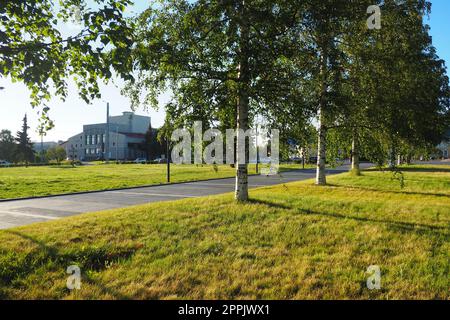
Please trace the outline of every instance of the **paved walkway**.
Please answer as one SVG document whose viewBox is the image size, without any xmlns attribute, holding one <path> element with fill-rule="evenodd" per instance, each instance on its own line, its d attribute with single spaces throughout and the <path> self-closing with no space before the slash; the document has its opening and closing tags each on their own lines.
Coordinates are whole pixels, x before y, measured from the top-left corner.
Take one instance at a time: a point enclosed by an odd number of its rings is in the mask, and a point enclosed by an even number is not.
<svg viewBox="0 0 450 320">
<path fill-rule="evenodd" d="M 122 190 L 70 195 L 55 196 L 35 199 L 0 202 L 0 229 L 3 229 L 56 219 L 88 212 L 92 212 L 154 202 L 166 201 L 220 194 L 234 191 L 234 178 L 212 180 L 167 185 L 160 185 Z M 309 179 L 315 177 L 315 169 L 285 172 L 280 175 L 266 177 L 258 175 L 249 177 L 249 187 L 253 188 Z M 334 169 L 328 170 L 329 174 L 339 173 L 348 170 L 348 165 Z"/>
</svg>

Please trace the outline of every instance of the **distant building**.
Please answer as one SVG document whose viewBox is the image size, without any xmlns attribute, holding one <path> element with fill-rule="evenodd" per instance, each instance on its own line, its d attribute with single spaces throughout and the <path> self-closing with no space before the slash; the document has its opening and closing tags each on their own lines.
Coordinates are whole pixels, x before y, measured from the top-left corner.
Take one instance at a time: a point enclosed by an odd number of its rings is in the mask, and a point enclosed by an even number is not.
<svg viewBox="0 0 450 320">
<path fill-rule="evenodd" d="M 65 142 L 60 145 L 65 148 L 68 157 L 83 161 L 102 160 L 106 159 L 108 148 L 109 150 L 109 159 L 114 160 L 133 160 L 137 158 L 146 158 L 146 153 L 142 147 L 145 141 L 145 135 L 150 125 L 151 121 L 150 117 L 136 115 L 132 112 L 124 112 L 119 116 L 113 116 L 109 117 L 109 149 L 106 145 L 107 123 L 83 125 L 83 132 L 76 135 L 70 138 Z"/>
</svg>

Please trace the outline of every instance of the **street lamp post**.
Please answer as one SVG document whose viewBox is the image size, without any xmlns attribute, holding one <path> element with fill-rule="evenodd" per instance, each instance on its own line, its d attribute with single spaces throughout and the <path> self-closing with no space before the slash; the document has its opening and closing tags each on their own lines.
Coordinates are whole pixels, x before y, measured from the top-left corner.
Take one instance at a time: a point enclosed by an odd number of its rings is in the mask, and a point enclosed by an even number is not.
<svg viewBox="0 0 450 320">
<path fill-rule="evenodd" d="M 116 150 L 115 149 L 116 153 L 115 151 L 116 155 L 115 159 L 117 164 L 118 162 L 118 137 L 119 139 L 118 133 L 119 133 L 118 129 L 118 125 L 116 125 Z"/>
<path fill-rule="evenodd" d="M 44 146 L 43 139 L 44 133 L 45 135 L 44 129 L 42 125 L 40 125 L 38 129 L 38 131 L 40 138 L 40 153 L 39 151 L 40 158 L 40 162 L 43 163 L 44 163 Z"/>
<path fill-rule="evenodd" d="M 258 140 L 258 125 L 256 125 L 256 133 L 255 137 L 256 151 L 256 174 L 259 174 L 259 157 Z"/>
<path fill-rule="evenodd" d="M 41 152 L 40 150 L 41 156 L 41 163 L 44 163 L 44 157 L 45 151 L 44 153 L 43 138 L 43 132 L 41 128 L 40 134 L 41 142 L 40 141 L 41 148 Z"/>
<path fill-rule="evenodd" d="M 105 159 L 106 163 L 109 163 L 109 158 L 110 158 L 109 154 L 110 150 L 109 141 L 110 130 L 109 121 L 109 102 L 105 102 L 107 103 L 107 113 L 106 118 L 107 116 L 106 123 L 106 128 L 105 147 Z"/>
<path fill-rule="evenodd" d="M 259 122 L 259 117 L 257 114 L 255 117 L 255 125 L 256 129 L 255 134 L 256 159 L 256 174 L 259 174 L 259 164 L 260 160 L 259 155 L 258 136 L 259 134 L 258 130 Z"/>
<path fill-rule="evenodd" d="M 76 151 L 74 147 L 73 146 L 72 144 L 70 151 L 70 155 L 71 163 L 72 167 L 75 167 L 75 157 Z"/>
<path fill-rule="evenodd" d="M 167 168 L 167 183 L 170 183 L 170 144 L 168 136 L 166 139 L 166 150 Z"/>
</svg>

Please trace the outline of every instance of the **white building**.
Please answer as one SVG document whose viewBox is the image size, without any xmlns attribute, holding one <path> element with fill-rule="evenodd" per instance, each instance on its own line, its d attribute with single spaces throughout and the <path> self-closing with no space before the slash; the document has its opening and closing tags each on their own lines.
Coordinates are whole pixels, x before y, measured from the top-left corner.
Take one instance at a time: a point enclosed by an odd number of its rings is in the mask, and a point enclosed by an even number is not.
<svg viewBox="0 0 450 320">
<path fill-rule="evenodd" d="M 132 112 L 124 112 L 119 116 L 113 116 L 109 117 L 109 149 L 106 145 L 107 123 L 83 125 L 83 132 L 72 137 L 62 144 L 66 151 L 69 158 L 82 161 L 103 160 L 107 158 L 107 151 L 109 154 L 109 159 L 116 160 L 133 160 L 140 157 L 145 158 L 147 154 L 143 148 L 145 140 L 145 134 L 150 126 L 151 122 L 151 117 L 137 115 Z"/>
</svg>

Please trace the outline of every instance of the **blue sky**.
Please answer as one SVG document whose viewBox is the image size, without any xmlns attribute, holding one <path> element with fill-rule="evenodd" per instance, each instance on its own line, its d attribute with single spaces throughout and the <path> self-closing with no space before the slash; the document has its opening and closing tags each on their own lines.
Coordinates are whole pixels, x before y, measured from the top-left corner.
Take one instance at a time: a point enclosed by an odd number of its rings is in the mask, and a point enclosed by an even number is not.
<svg viewBox="0 0 450 320">
<path fill-rule="evenodd" d="M 121 81 L 117 81 L 116 85 L 112 84 L 101 86 L 102 99 L 95 101 L 90 105 L 79 99 L 75 87 L 71 83 L 69 89 L 69 97 L 64 102 L 56 98 L 50 101 L 51 117 L 55 122 L 55 128 L 48 133 L 44 140 L 51 141 L 64 140 L 82 131 L 82 124 L 99 123 L 105 121 L 105 100 L 110 102 L 112 116 L 130 110 L 128 99 L 120 94 Z M 38 117 L 35 110 L 30 107 L 29 93 L 25 86 L 19 83 L 13 83 L 8 79 L 0 78 L 0 85 L 6 88 L 0 91 L 0 129 L 9 129 L 14 133 L 20 129 L 22 119 L 24 114 L 28 114 L 31 136 L 36 142 L 39 138 L 35 130 L 38 123 Z M 450 0 L 432 0 L 432 13 L 429 20 L 425 20 L 431 27 L 430 33 L 433 38 L 433 42 L 439 56 L 446 61 L 447 66 L 450 65 Z M 151 116 L 152 120 L 152 127 L 158 127 L 162 125 L 164 117 L 163 111 L 148 110 L 137 110 L 138 114 Z M 160 102 L 162 106 L 170 97 L 162 96 Z M 139 5 L 135 10 L 140 10 L 144 1 L 137 1 Z"/>
<path fill-rule="evenodd" d="M 433 38 L 433 45 L 437 48 L 437 52 L 441 59 L 445 60 L 448 67 L 450 64 L 450 0 L 432 0 L 432 12 L 429 19 L 425 22 L 431 26 L 430 34 Z"/>
</svg>

